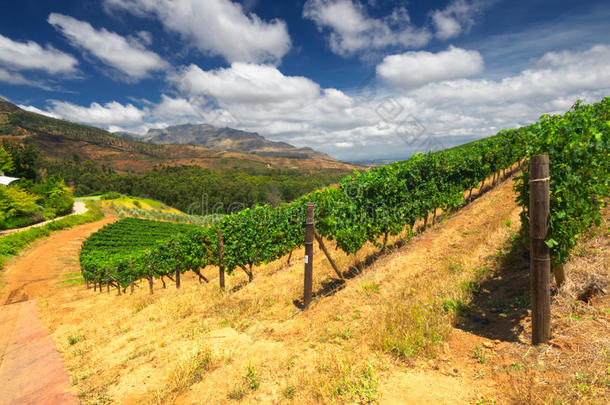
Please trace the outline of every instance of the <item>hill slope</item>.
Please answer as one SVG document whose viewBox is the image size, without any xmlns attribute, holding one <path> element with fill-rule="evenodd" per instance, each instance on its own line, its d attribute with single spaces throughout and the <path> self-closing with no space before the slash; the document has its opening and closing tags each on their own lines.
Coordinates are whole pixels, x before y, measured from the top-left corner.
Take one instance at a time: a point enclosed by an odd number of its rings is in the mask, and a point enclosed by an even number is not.
<svg viewBox="0 0 610 405">
<path fill-rule="evenodd" d="M 137 135 L 124 132 L 114 133 L 128 140 L 141 141 L 157 144 L 181 144 L 201 146 L 212 149 L 247 153 L 265 156 L 274 156 L 331 159 L 328 155 L 309 148 L 297 148 L 287 143 L 270 141 L 257 133 L 248 132 L 226 127 L 220 128 L 205 124 L 187 124 L 183 125 L 171 126 L 164 129 L 150 129 L 147 134 Z"/>
<path fill-rule="evenodd" d="M 45 158 L 53 160 L 70 159 L 90 160 L 100 162 L 119 171 L 128 171 L 140 173 L 160 165 L 174 166 L 183 165 L 194 165 L 212 169 L 218 169 L 236 167 L 253 167 L 300 168 L 314 170 L 353 170 L 356 166 L 335 160 L 325 155 L 312 158 L 306 157 L 287 157 L 254 155 L 237 152 L 214 150 L 200 146 L 186 145 L 160 145 L 124 139 L 100 128 L 77 124 L 25 111 L 5 100 L 0 99 L 0 140 L 6 139 L 32 145 L 38 149 Z"/>
</svg>

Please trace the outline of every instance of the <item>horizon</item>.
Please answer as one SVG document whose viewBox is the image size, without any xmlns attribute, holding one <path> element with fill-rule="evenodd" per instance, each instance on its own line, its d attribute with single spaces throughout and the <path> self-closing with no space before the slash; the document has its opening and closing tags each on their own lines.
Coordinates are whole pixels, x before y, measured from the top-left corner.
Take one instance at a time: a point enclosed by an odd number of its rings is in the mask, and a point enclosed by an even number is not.
<svg viewBox="0 0 610 405">
<path fill-rule="evenodd" d="M 408 3 L 347 0 L 309 0 L 297 3 L 217 0 L 150 3 L 144 0 L 106 0 L 90 3 L 60 1 L 49 4 L 27 1 L 9 1 L 0 20 L 0 95 L 26 110 L 106 129 L 143 134 L 150 129 L 185 124 L 206 124 L 257 133 L 268 139 L 321 151 L 339 160 L 351 162 L 401 160 L 417 152 L 442 149 L 493 135 L 500 130 L 519 127 L 536 121 L 540 115 L 565 113 L 578 98 L 589 104 L 600 100 L 610 89 L 609 5 L 600 0 L 581 4 L 565 1 L 540 1 L 535 4 L 490 0 L 461 0 Z"/>
</svg>

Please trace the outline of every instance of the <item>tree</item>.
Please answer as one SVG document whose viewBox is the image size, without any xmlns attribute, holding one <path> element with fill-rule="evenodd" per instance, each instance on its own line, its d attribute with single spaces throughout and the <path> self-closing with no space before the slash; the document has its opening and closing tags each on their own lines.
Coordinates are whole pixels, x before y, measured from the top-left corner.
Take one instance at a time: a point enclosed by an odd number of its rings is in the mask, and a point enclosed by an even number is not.
<svg viewBox="0 0 610 405">
<path fill-rule="evenodd" d="M 4 173 L 11 172 L 15 169 L 13 160 L 11 155 L 7 152 L 5 148 L 0 146 L 0 172 Z"/>
</svg>

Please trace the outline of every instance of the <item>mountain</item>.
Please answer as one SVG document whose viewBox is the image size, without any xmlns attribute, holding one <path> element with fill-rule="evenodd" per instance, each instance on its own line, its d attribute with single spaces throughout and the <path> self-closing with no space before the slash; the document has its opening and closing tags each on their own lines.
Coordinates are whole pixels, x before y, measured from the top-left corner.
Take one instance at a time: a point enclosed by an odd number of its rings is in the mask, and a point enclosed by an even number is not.
<svg viewBox="0 0 610 405">
<path fill-rule="evenodd" d="M 274 151 L 282 149 L 281 144 L 268 141 L 260 136 L 258 154 L 249 154 L 241 152 L 213 149 L 201 146 L 182 144 L 161 144 L 144 142 L 121 137 L 99 128 L 65 121 L 26 111 L 0 97 L 0 141 L 6 140 L 34 146 L 44 158 L 52 160 L 70 159 L 83 161 L 88 160 L 97 162 L 120 172 L 128 172 L 141 173 L 161 165 L 169 166 L 194 165 L 212 169 L 235 168 L 277 168 L 306 169 L 314 171 L 330 170 L 349 171 L 359 168 L 358 166 L 338 161 L 324 154 L 312 151 L 308 156 L 307 150 L 294 148 L 294 154 L 280 155 L 265 155 L 265 151 Z M 244 133 L 228 139 L 227 144 L 237 145 L 241 136 L 253 139 L 249 145 L 255 145 L 253 134 Z M 287 150 L 292 150 L 289 146 L 283 146 Z"/>
<path fill-rule="evenodd" d="M 275 142 L 267 139 L 256 133 L 229 128 L 220 128 L 205 124 L 187 124 L 183 125 L 170 126 L 164 129 L 150 129 L 146 135 L 137 135 L 124 132 L 116 132 L 115 134 L 129 140 L 140 141 L 157 144 L 181 144 L 202 146 L 210 149 L 240 152 L 265 156 L 273 156 L 307 158 L 331 159 L 328 155 L 309 148 L 299 148 L 284 142 Z"/>
</svg>

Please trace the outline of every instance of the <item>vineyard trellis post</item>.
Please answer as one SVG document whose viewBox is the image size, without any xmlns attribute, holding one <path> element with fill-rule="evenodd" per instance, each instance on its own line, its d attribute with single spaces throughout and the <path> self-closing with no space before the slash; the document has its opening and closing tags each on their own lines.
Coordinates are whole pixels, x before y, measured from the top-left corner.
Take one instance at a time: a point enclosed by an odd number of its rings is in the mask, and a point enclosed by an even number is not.
<svg viewBox="0 0 610 405">
<path fill-rule="evenodd" d="M 218 258 L 219 276 L 219 280 L 220 288 L 224 290 L 225 288 L 225 277 L 223 265 L 223 242 L 222 231 L 219 227 L 218 232 Z"/>
<path fill-rule="evenodd" d="M 550 205 L 549 201 L 550 185 L 549 155 L 537 155 L 530 158 L 530 199 L 529 204 L 530 224 L 530 266 L 532 321 L 532 345 L 549 342 L 550 336 L 550 285 L 551 263 L 549 246 L 545 243 L 548 233 L 549 225 Z"/>
<path fill-rule="evenodd" d="M 134 260 L 130 259 L 129 264 L 129 271 L 130 289 L 130 295 L 133 295 L 134 291 L 134 283 L 132 273 L 133 261 Z"/>
<path fill-rule="evenodd" d="M 151 295 L 154 294 L 153 287 L 153 277 L 152 270 L 152 266 L 149 262 L 148 267 L 148 272 L 149 290 Z"/>
<path fill-rule="evenodd" d="M 110 294 L 110 288 L 109 271 L 107 267 L 106 270 L 106 285 L 107 293 Z"/>
<path fill-rule="evenodd" d="M 118 278 L 118 267 L 115 267 L 115 273 L 117 276 L 117 278 L 115 279 L 117 286 L 117 295 L 120 296 L 121 296 L 121 287 Z"/>
<path fill-rule="evenodd" d="M 180 271 L 180 267 L 178 263 L 177 257 L 174 258 L 176 264 L 175 267 L 175 280 L 176 288 L 179 289 L 181 288 Z M 178 246 L 177 242 L 173 245 L 177 248 Z"/>
<path fill-rule="evenodd" d="M 314 221 L 314 203 L 308 202 L 306 210 L 305 235 L 305 258 L 304 281 L 304 294 L 303 309 L 307 308 L 310 304 L 312 299 L 313 264 L 313 249 L 315 228 Z"/>
</svg>

